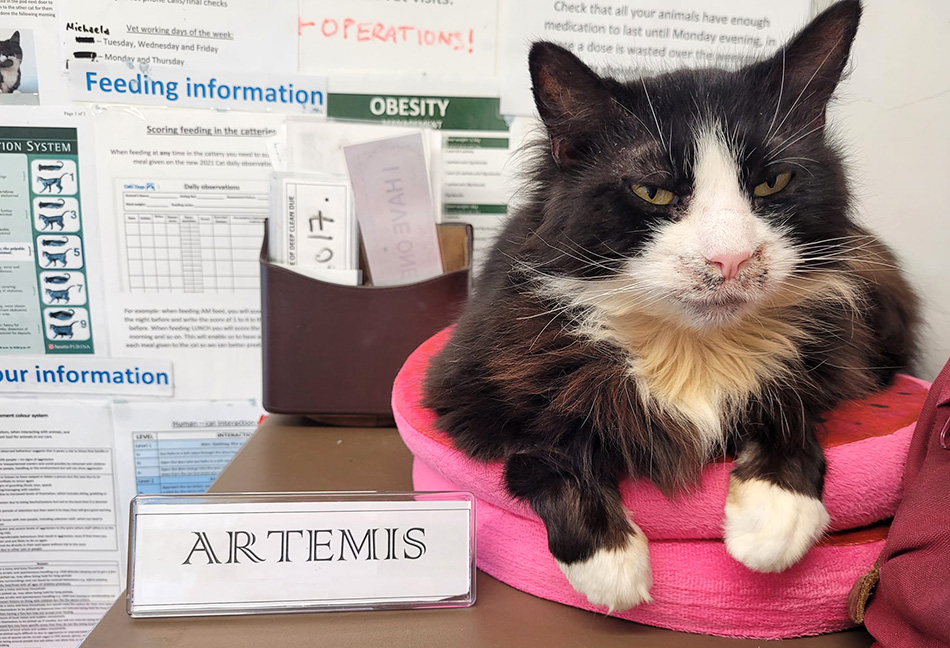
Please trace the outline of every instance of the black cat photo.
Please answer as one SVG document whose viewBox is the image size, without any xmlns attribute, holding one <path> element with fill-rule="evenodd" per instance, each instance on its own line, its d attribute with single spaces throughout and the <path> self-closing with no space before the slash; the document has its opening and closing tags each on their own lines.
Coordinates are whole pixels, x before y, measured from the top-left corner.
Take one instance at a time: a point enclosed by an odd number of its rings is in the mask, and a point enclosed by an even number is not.
<svg viewBox="0 0 950 648">
<path fill-rule="evenodd" d="M 20 87 L 21 79 L 21 67 L 23 63 L 23 51 L 20 44 L 20 31 L 15 31 L 10 38 L 0 41 L 0 94 L 12 94 Z"/>
<path fill-rule="evenodd" d="M 534 151 L 523 204 L 511 215 L 480 275 L 476 291 L 426 377 L 425 403 L 438 414 L 438 424 L 471 458 L 504 462 L 505 486 L 512 496 L 529 504 L 546 526 L 549 549 L 571 585 L 594 604 L 621 611 L 651 600 L 649 542 L 621 501 L 618 482 L 632 477 L 650 480 L 672 497 L 684 496 L 707 463 L 727 455 L 735 456 L 723 518 L 724 545 L 733 558 L 756 572 L 779 572 L 798 562 L 830 524 L 822 498 L 826 463 L 815 432 L 823 412 L 888 384 L 914 358 L 917 303 L 889 248 L 856 221 L 841 155 L 825 124 L 827 108 L 846 67 L 862 11 L 858 0 L 844 0 L 827 9 L 769 58 L 735 69 L 686 69 L 624 81 L 599 76 L 568 50 L 547 42 L 535 43 L 528 56 L 534 99 L 546 132 Z"/>
</svg>

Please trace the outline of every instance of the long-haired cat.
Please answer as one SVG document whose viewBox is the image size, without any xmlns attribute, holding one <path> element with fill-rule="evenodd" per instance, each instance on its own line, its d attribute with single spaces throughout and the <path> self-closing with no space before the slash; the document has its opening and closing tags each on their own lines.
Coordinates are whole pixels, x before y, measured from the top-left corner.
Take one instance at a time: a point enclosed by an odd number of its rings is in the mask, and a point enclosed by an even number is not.
<svg viewBox="0 0 950 648">
<path fill-rule="evenodd" d="M 15 31 L 9 39 L 0 40 L 0 94 L 11 94 L 19 88 L 21 77 L 21 67 L 23 59 L 23 53 L 21 48 L 19 31 Z"/>
<path fill-rule="evenodd" d="M 776 573 L 799 561 L 830 522 L 822 500 L 825 461 L 815 433 L 821 413 L 886 383 L 912 359 L 917 303 L 888 249 L 855 221 L 839 152 L 826 135 L 826 109 L 845 67 L 862 10 L 857 0 L 845 0 L 826 10 L 772 57 L 737 70 L 689 69 L 623 83 L 597 75 L 568 51 L 550 43 L 535 43 L 529 57 L 534 96 L 547 136 L 536 154 L 526 204 L 513 215 L 483 271 L 477 292 L 426 377 L 426 402 L 458 447 L 477 459 L 505 462 L 506 489 L 529 504 L 546 525 L 550 551 L 572 585 L 593 603 L 621 610 L 649 600 L 652 581 L 647 540 L 621 502 L 617 482 L 628 477 L 648 478 L 672 495 L 693 484 L 705 463 L 727 451 L 736 455 L 724 517 L 725 545 L 732 556 L 752 570 Z"/>
</svg>

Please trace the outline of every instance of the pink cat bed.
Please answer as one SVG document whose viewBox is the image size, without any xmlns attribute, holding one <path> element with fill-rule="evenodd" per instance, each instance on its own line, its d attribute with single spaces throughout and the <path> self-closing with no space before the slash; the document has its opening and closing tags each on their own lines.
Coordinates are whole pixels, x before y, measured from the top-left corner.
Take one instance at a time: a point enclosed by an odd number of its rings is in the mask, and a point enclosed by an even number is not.
<svg viewBox="0 0 950 648">
<path fill-rule="evenodd" d="M 847 403 L 828 415 L 821 435 L 828 462 L 824 501 L 832 520 L 831 533 L 800 562 L 779 575 L 752 572 L 729 556 L 720 537 L 730 466 L 726 461 L 707 466 L 700 485 L 691 493 L 670 501 L 648 481 L 627 482 L 621 488 L 624 502 L 649 539 L 654 581 L 652 603 L 613 615 L 636 622 L 688 632 L 768 639 L 818 634 L 848 628 L 847 595 L 855 580 L 870 569 L 883 546 L 888 526 L 882 522 L 893 515 L 900 499 L 903 467 L 915 420 L 924 402 L 929 384 L 901 375 L 888 390 L 861 401 Z M 429 360 L 448 341 L 449 331 L 443 331 L 424 343 L 408 359 L 395 380 L 392 405 L 397 425 L 403 440 L 415 456 L 413 475 L 416 490 L 466 490 L 477 496 L 477 562 L 480 569 L 511 586 L 540 597 L 602 613 L 570 586 L 548 551 L 544 526 L 530 508 L 509 496 L 503 486 L 501 465 L 474 461 L 453 447 L 451 440 L 434 426 L 435 414 L 421 406 L 423 380 Z"/>
</svg>

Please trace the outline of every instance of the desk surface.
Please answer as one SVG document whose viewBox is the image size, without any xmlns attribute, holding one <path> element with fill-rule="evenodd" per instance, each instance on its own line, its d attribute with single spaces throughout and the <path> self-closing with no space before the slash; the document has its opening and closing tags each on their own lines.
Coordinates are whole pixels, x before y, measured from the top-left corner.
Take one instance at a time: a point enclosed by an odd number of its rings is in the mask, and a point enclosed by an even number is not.
<svg viewBox="0 0 950 648">
<path fill-rule="evenodd" d="M 700 648 L 758 647 L 767 642 L 734 640 L 672 632 L 611 618 L 554 603 L 517 591 L 479 571 L 477 577 L 478 603 L 466 609 L 300 614 L 174 619 L 132 619 L 125 613 L 125 595 L 121 596 L 82 644 L 83 648 L 137 646 L 236 648 L 271 645 L 286 648 L 321 646 L 340 647 L 378 645 L 419 648 L 452 644 L 453 648 L 540 646 L 554 648 L 562 646 Z M 327 428 L 311 426 L 294 417 L 272 416 L 253 436 L 211 488 L 211 492 L 341 490 L 411 490 L 411 456 L 394 429 Z M 867 648 L 873 641 L 864 629 L 782 642 L 791 648 Z"/>
</svg>

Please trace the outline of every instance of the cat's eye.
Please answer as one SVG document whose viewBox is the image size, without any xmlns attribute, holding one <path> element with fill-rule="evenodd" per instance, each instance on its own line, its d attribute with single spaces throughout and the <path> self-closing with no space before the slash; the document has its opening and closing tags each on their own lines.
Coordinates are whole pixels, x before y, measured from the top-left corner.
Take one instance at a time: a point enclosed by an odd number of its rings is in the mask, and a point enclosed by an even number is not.
<svg viewBox="0 0 950 648">
<path fill-rule="evenodd" d="M 671 205 L 676 197 L 672 192 L 654 185 L 633 184 L 631 187 L 633 192 L 640 198 L 648 203 L 660 206 Z"/>
<path fill-rule="evenodd" d="M 783 190 L 788 184 L 792 176 L 791 172 L 784 172 L 776 175 L 772 176 L 765 181 L 755 186 L 753 190 L 754 197 L 766 197 L 777 193 Z"/>
</svg>

